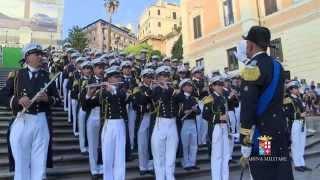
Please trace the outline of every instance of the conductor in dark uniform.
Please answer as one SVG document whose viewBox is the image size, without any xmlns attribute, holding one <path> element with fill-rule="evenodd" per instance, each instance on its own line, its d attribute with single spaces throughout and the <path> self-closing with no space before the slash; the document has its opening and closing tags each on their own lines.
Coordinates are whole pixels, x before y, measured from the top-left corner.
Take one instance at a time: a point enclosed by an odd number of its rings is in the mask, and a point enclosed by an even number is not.
<svg viewBox="0 0 320 180">
<path fill-rule="evenodd" d="M 258 26 L 253 26 L 249 31 L 247 36 L 243 37 L 246 41 L 246 56 L 250 59 L 241 73 L 243 81 L 241 85 L 241 127 L 240 132 L 241 150 L 242 156 L 241 161 L 243 165 L 249 162 L 251 173 L 254 180 L 292 180 L 293 176 L 288 147 L 289 145 L 289 139 L 287 123 L 282 110 L 283 104 L 284 88 L 283 67 L 277 60 L 266 53 L 267 49 L 270 45 L 271 34 L 269 28 Z"/>
</svg>

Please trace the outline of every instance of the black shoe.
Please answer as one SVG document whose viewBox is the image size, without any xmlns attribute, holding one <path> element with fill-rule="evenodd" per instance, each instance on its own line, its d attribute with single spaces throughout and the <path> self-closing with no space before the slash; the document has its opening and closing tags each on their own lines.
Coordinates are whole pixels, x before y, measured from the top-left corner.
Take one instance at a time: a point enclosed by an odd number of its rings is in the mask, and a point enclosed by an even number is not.
<svg viewBox="0 0 320 180">
<path fill-rule="evenodd" d="M 191 169 L 195 170 L 199 170 L 201 168 L 197 166 L 192 166 Z"/>
<path fill-rule="evenodd" d="M 304 168 L 300 167 L 296 167 L 294 168 L 296 171 L 303 172 L 304 172 Z"/>
<path fill-rule="evenodd" d="M 308 167 L 304 166 L 302 167 L 300 167 L 304 169 L 304 171 L 312 171 L 312 169 Z"/>
<path fill-rule="evenodd" d="M 184 170 L 189 171 L 193 170 L 192 169 L 191 167 L 185 167 Z"/>
<path fill-rule="evenodd" d="M 143 176 L 147 174 L 149 172 L 147 171 L 140 171 L 140 176 Z"/>
<path fill-rule="evenodd" d="M 231 159 L 231 161 L 230 159 L 228 163 L 231 164 L 237 164 L 237 161 Z"/>
<path fill-rule="evenodd" d="M 147 171 L 147 173 L 151 175 L 155 175 L 154 170 L 151 170 Z"/>
</svg>

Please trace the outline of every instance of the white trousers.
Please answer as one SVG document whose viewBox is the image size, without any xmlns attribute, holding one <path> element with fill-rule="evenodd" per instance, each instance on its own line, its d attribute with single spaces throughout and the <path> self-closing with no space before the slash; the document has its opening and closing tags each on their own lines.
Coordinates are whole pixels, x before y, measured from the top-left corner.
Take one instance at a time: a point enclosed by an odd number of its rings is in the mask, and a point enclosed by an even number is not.
<svg viewBox="0 0 320 180">
<path fill-rule="evenodd" d="M 128 125 L 130 144 L 132 151 L 134 147 L 135 130 L 136 116 L 136 111 L 133 110 L 132 104 L 131 102 L 128 106 Z"/>
<path fill-rule="evenodd" d="M 83 152 L 87 152 L 87 149 L 85 145 L 85 134 L 86 126 L 85 122 L 86 112 L 81 108 L 80 108 L 78 116 L 78 120 L 79 140 L 80 150 L 83 154 Z"/>
<path fill-rule="evenodd" d="M 197 114 L 196 118 L 198 133 L 197 137 L 198 139 L 198 144 L 206 144 L 207 142 L 208 125 L 207 121 L 202 118 L 202 114 L 204 105 L 202 102 L 199 102 L 199 107 L 201 111 L 201 112 L 198 116 Z"/>
<path fill-rule="evenodd" d="M 211 170 L 212 180 L 229 180 L 229 168 L 228 164 L 230 153 L 229 147 L 228 130 L 227 124 L 216 124 L 213 131 L 212 136 L 212 141 L 211 162 Z"/>
<path fill-rule="evenodd" d="M 123 119 L 119 119 L 117 120 L 107 120 L 104 125 L 102 133 L 102 146 L 103 168 L 103 179 L 106 180 L 124 180 L 125 178 L 125 172 L 126 168 L 125 164 L 125 153 L 126 139 L 125 124 Z"/>
<path fill-rule="evenodd" d="M 237 116 L 236 115 L 236 111 L 228 111 L 228 115 L 230 123 L 231 131 L 231 140 L 229 141 L 230 157 L 229 159 L 231 160 L 232 159 L 232 155 L 234 148 L 235 141 L 236 142 L 237 142 L 240 136 L 238 126 L 238 122 L 239 120 Z"/>
<path fill-rule="evenodd" d="M 302 121 L 298 120 L 294 120 L 293 125 L 292 123 L 291 138 L 292 141 L 291 148 L 293 162 L 295 167 L 304 166 L 305 166 L 304 155 L 306 139 L 306 126 L 304 123 L 304 129 L 303 133 L 302 130 L 301 132 L 303 125 Z"/>
<path fill-rule="evenodd" d="M 14 180 L 41 180 L 46 174 L 46 163 L 48 150 L 49 140 L 50 137 L 47 122 L 47 118 L 45 113 L 40 113 L 36 115 L 25 114 L 20 117 L 19 112 L 17 118 L 13 123 L 11 127 L 10 140 L 13 155 L 15 162 L 15 169 Z"/>
<path fill-rule="evenodd" d="M 90 171 L 92 175 L 96 175 L 100 173 L 101 171 L 101 165 L 98 164 L 98 150 L 99 142 L 100 122 L 100 107 L 95 107 L 97 108 L 92 109 L 87 122 L 87 131 L 88 145 L 89 161 L 90 167 Z"/>
<path fill-rule="evenodd" d="M 181 131 L 181 140 L 183 148 L 183 157 L 182 166 L 185 167 L 192 167 L 196 165 L 197 150 L 198 146 L 197 141 L 197 132 L 195 120 L 184 120 L 183 125 Z"/>
<path fill-rule="evenodd" d="M 69 91 L 68 94 L 68 122 L 71 123 L 72 121 L 72 108 L 74 108 L 72 105 L 71 95 L 71 91 Z"/>
<path fill-rule="evenodd" d="M 77 132 L 77 128 L 75 127 L 77 127 L 78 119 L 77 108 L 78 104 L 78 100 L 74 99 L 71 99 L 71 108 L 73 120 L 73 127 L 72 125 L 73 129 L 73 133 L 76 137 L 77 136 L 79 132 Z"/>
<path fill-rule="evenodd" d="M 68 110 L 67 105 L 68 92 L 67 85 L 69 81 L 69 79 L 64 79 L 63 82 L 63 89 L 64 103 L 64 111 L 67 111 Z"/>
<path fill-rule="evenodd" d="M 138 149 L 139 167 L 140 171 L 145 171 L 154 169 L 153 168 L 153 164 L 151 160 L 148 159 L 150 159 L 149 154 L 149 133 L 151 113 L 145 113 L 143 116 L 143 118 L 140 125 L 137 136 L 138 145 Z"/>
<path fill-rule="evenodd" d="M 155 126 L 152 134 L 151 141 L 151 146 L 154 160 L 154 164 L 156 180 L 174 180 L 175 165 L 177 148 L 178 144 L 178 136 L 177 131 L 176 122 L 174 118 L 157 118 Z"/>
</svg>

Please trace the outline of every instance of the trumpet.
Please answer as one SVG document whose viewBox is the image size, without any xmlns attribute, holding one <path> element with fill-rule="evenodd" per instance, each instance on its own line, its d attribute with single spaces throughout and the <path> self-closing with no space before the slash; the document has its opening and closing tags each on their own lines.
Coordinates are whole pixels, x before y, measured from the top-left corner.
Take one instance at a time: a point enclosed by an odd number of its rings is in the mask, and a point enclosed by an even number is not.
<svg viewBox="0 0 320 180">
<path fill-rule="evenodd" d="M 125 82 L 119 82 L 113 83 L 103 82 L 101 83 L 97 83 L 89 84 L 85 87 L 88 88 L 93 88 L 100 87 L 104 86 L 113 85 L 123 84 Z"/>
</svg>

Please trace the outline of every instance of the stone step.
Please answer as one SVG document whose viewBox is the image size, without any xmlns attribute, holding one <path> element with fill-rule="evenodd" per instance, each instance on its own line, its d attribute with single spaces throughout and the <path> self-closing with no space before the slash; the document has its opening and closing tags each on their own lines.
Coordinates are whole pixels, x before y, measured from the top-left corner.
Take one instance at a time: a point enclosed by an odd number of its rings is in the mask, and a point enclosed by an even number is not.
<svg viewBox="0 0 320 180">
<path fill-rule="evenodd" d="M 68 165 L 64 165 L 66 166 L 61 166 L 50 169 L 47 170 L 48 179 L 62 180 L 70 180 L 77 179 L 77 180 L 89 178 L 90 179 L 89 171 L 89 167 L 88 166 L 78 165 L 74 165 L 70 166 Z M 206 175 L 210 174 L 211 170 L 210 163 L 206 163 L 202 164 L 201 163 L 197 165 L 201 168 L 199 170 L 187 171 L 179 167 L 176 167 L 175 173 L 175 177 L 178 179 L 187 179 L 187 177 L 194 175 L 201 177 L 201 175 Z M 148 175 L 144 176 L 140 176 L 138 171 L 134 171 L 128 170 L 126 172 L 126 179 L 129 180 L 153 180 L 155 176 Z M 12 173 L 8 173 L 10 172 L 4 170 L 0 170 L 0 179 L 4 180 L 8 180 L 12 177 Z M 310 151 L 305 154 L 305 158 L 308 159 L 317 156 L 317 158 L 320 154 L 320 150 L 316 151 Z M 238 164 L 232 164 L 228 167 L 230 167 L 230 171 L 235 171 L 241 169 L 240 164 L 236 163 Z"/>
<path fill-rule="evenodd" d="M 68 145 L 65 144 L 61 145 L 54 145 L 53 148 L 53 154 L 56 155 L 60 155 L 64 154 L 62 155 L 75 154 L 80 154 L 79 145 L 75 144 L 77 145 Z M 0 150 L 0 158 L 4 158 L 5 156 L 5 159 L 8 155 L 8 151 L 7 147 L 1 147 Z"/>
</svg>

